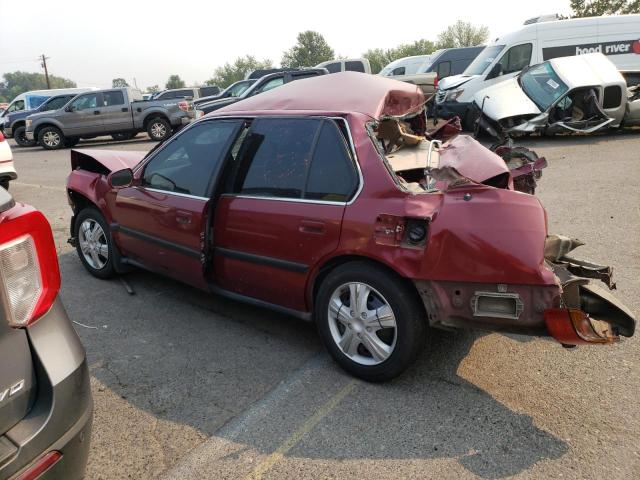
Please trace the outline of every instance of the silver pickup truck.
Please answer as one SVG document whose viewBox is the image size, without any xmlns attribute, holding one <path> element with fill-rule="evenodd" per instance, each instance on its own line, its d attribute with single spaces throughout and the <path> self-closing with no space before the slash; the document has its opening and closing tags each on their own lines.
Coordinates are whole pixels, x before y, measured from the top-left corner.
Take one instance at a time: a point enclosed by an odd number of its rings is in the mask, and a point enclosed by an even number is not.
<svg viewBox="0 0 640 480">
<path fill-rule="evenodd" d="M 132 139 L 139 132 L 146 131 L 153 140 L 162 141 L 168 138 L 173 132 L 195 119 L 195 110 L 191 101 L 183 99 L 171 99 L 144 101 L 139 91 L 131 88 L 117 88 L 87 92 L 77 96 L 60 109 L 31 115 L 26 120 L 26 137 L 30 140 L 36 140 L 41 147 L 49 150 L 75 146 L 81 138 L 92 138 L 98 136 L 110 135 L 117 140 Z"/>
</svg>

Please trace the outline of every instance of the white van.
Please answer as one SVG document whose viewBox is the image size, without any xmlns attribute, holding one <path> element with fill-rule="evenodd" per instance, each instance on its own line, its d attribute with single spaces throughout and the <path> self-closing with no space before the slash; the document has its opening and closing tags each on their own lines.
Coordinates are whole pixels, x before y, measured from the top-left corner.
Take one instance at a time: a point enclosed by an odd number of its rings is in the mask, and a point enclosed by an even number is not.
<svg viewBox="0 0 640 480">
<path fill-rule="evenodd" d="M 547 17 L 536 19 L 516 31 L 498 38 L 483 50 L 461 75 L 456 75 L 445 78 L 439 83 L 436 95 L 437 115 L 442 118 L 450 118 L 457 115 L 463 120 L 466 128 L 471 127 L 470 109 L 475 94 L 480 90 L 507 79 L 514 77 L 524 68 L 553 58 L 599 52 L 605 54 L 625 76 L 629 84 L 637 83 L 640 72 L 640 15 L 618 15 L 564 20 L 546 21 Z"/>
<path fill-rule="evenodd" d="M 58 89 L 38 90 L 25 92 L 15 97 L 6 109 L 0 114 L 0 118 L 11 113 L 23 110 L 31 110 L 36 108 L 49 98 L 56 95 L 76 93 L 77 94 L 83 93 L 89 91 L 97 89 L 91 86 L 90 88 L 64 88 Z"/>
<path fill-rule="evenodd" d="M 382 76 L 393 76 L 412 75 L 424 71 L 430 65 L 433 54 L 429 55 L 422 55 L 405 57 L 391 62 L 382 69 L 378 74 Z"/>
<path fill-rule="evenodd" d="M 315 66 L 314 68 L 326 68 L 331 73 L 335 73 L 345 71 L 353 71 L 371 74 L 371 68 L 369 60 L 362 58 L 354 58 L 352 59 L 342 59 L 325 61 Z"/>
</svg>

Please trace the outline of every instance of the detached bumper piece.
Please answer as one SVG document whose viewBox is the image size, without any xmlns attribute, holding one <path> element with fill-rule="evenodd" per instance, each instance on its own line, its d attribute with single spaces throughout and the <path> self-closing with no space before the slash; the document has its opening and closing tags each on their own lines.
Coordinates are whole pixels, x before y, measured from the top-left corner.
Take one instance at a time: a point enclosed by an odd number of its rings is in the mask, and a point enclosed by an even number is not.
<svg viewBox="0 0 640 480">
<path fill-rule="evenodd" d="M 544 319 L 549 334 L 565 346 L 585 344 L 607 344 L 619 341 L 620 336 L 631 337 L 635 333 L 636 318 L 629 309 L 606 290 L 591 283 L 591 279 L 601 280 L 610 290 L 616 289 L 612 277 L 612 269 L 608 266 L 603 266 L 567 257 L 566 253 L 583 244 L 578 240 L 556 235 L 552 235 L 546 239 L 545 258 L 562 284 L 562 308 L 548 309 L 544 311 Z"/>
</svg>

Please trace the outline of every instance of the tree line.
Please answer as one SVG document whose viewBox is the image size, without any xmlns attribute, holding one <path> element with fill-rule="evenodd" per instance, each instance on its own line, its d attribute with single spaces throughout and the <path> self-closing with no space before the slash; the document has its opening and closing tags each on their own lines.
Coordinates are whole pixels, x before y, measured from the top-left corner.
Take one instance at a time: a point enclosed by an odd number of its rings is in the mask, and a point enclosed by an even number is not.
<svg viewBox="0 0 640 480">
<path fill-rule="evenodd" d="M 390 49 L 372 48 L 361 54 L 370 62 L 373 73 L 377 73 L 387 64 L 397 59 L 409 56 L 430 54 L 438 49 L 472 46 L 487 42 L 489 31 L 486 26 L 478 26 L 462 21 L 458 21 L 441 32 L 435 42 L 425 39 L 420 39 L 408 44 L 402 44 Z M 324 61 L 340 58 L 320 33 L 313 31 L 306 31 L 298 34 L 295 45 L 283 53 L 280 63 L 280 67 L 307 67 L 316 65 Z M 249 72 L 260 69 L 274 68 L 274 62 L 269 59 L 259 59 L 252 55 L 247 55 L 238 58 L 215 69 L 212 77 L 205 82 L 206 85 L 215 85 L 224 88 L 239 80 L 244 79 Z M 623 14 L 640 13 L 640 0 L 569 0 L 572 12 L 570 18 Z M 47 89 L 44 74 L 17 71 L 4 74 L 4 79 L 0 83 L 0 102 L 7 102 L 19 94 L 31 90 Z M 51 88 L 66 88 L 75 87 L 76 83 L 68 79 L 50 75 Z M 183 88 L 187 84 L 178 74 L 172 74 L 163 87 L 167 89 Z M 113 78 L 111 87 L 125 87 L 129 85 L 124 78 Z M 161 90 L 160 85 L 152 85 L 145 90 L 151 94 Z"/>
</svg>

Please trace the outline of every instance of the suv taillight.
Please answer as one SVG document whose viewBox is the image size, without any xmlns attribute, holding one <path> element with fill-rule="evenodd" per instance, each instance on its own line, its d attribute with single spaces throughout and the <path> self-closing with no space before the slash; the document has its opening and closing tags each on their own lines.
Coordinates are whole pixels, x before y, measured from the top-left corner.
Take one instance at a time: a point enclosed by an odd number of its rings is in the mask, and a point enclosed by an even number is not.
<svg viewBox="0 0 640 480">
<path fill-rule="evenodd" d="M 5 138 L 1 130 L 0 132 L 0 142 L 5 141 Z"/>
<path fill-rule="evenodd" d="M 434 81 L 434 89 L 437 89 L 439 81 L 439 76 L 436 72 L 436 75 Z"/>
<path fill-rule="evenodd" d="M 189 111 L 189 103 L 185 101 L 181 101 L 177 103 L 180 110 L 187 112 Z"/>
<path fill-rule="evenodd" d="M 33 323 L 50 309 L 60 289 L 60 277 L 57 256 L 50 226 L 43 214 L 25 206 L 17 206 L 5 213 L 5 217 L 0 224 L 0 287 L 3 291 L 3 305 L 8 323 L 13 327 L 24 327 Z"/>
</svg>

